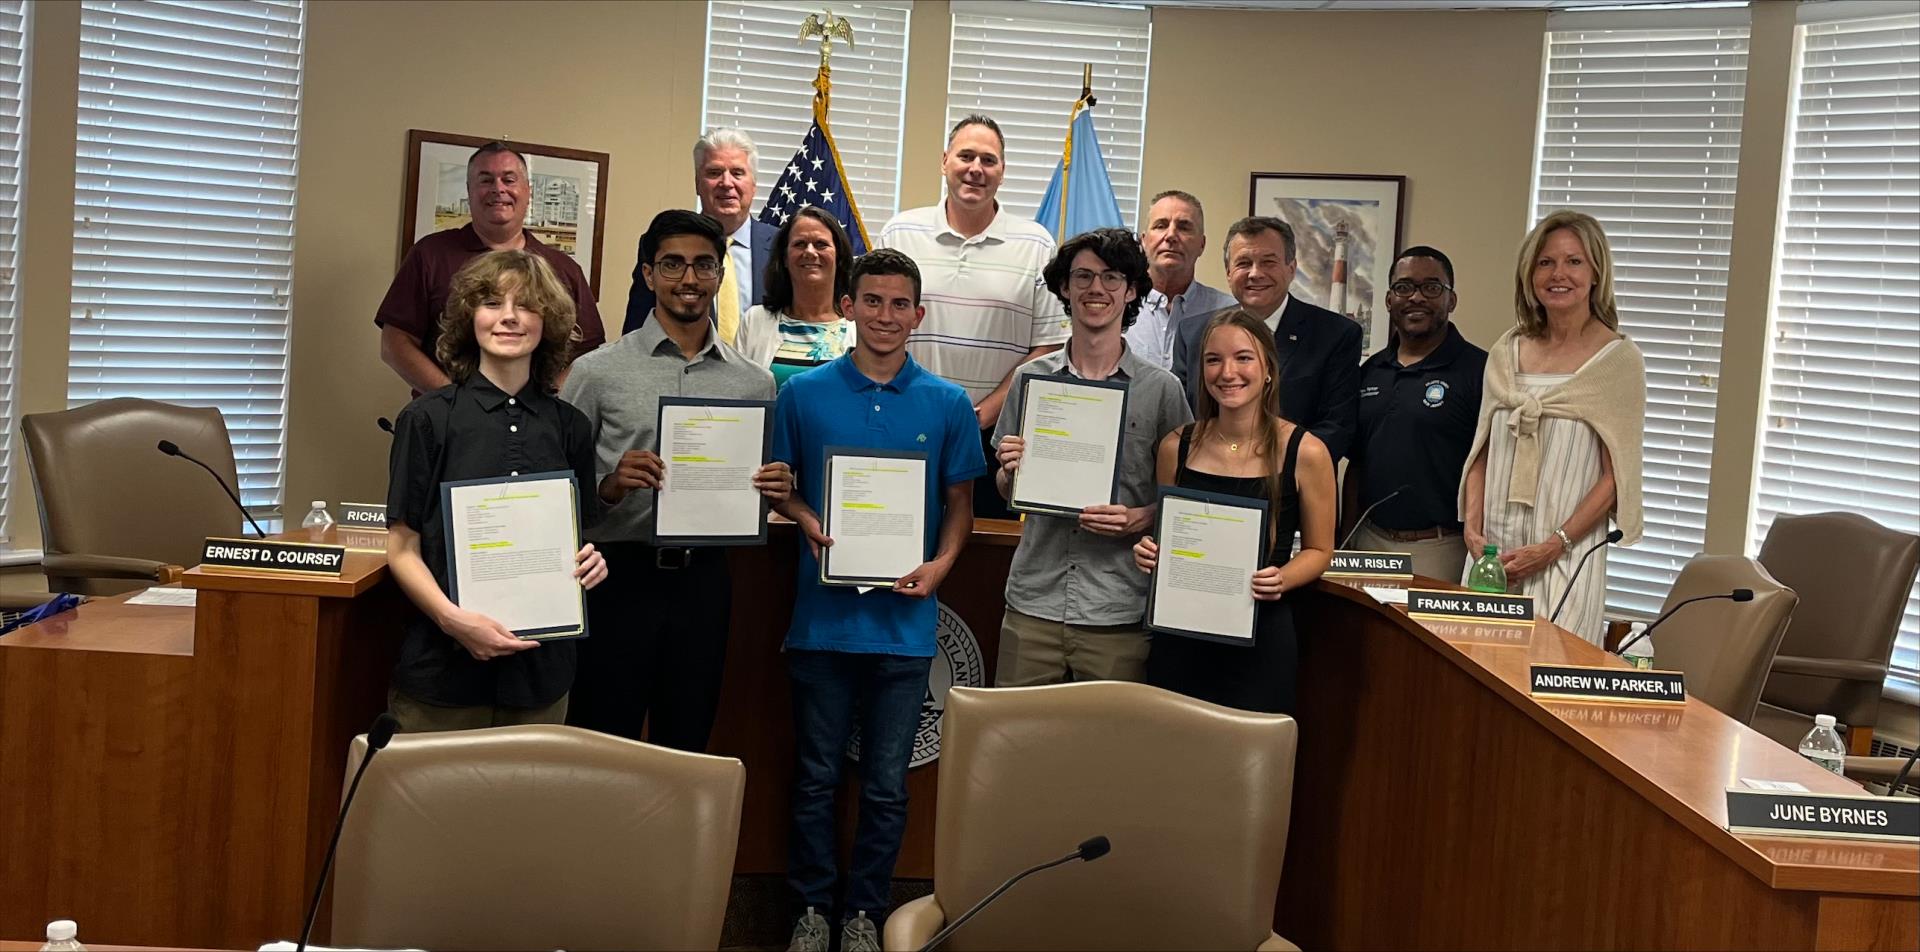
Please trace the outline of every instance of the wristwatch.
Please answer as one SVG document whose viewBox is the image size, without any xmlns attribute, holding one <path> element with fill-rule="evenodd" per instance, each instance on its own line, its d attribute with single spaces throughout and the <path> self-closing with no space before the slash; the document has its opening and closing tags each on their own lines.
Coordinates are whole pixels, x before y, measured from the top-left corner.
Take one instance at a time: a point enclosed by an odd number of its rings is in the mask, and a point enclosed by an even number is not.
<svg viewBox="0 0 1920 952">
<path fill-rule="evenodd" d="M 1563 544 L 1565 552 L 1570 552 L 1572 548 L 1572 542 L 1565 530 L 1561 527 L 1557 527 L 1552 531 L 1560 540 Z"/>
</svg>

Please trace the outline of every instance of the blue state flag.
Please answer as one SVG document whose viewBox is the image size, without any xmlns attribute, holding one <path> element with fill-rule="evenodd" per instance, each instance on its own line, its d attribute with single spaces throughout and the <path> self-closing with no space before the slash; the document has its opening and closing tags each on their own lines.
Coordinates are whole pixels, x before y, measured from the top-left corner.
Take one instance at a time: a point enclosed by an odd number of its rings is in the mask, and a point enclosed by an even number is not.
<svg viewBox="0 0 1920 952">
<path fill-rule="evenodd" d="M 1096 228 L 1125 226 L 1094 127 L 1091 109 L 1082 109 L 1071 125 L 1066 155 L 1056 169 L 1041 204 L 1036 220 L 1051 231 L 1058 242 Z M 1062 191 L 1066 194 L 1064 217 L 1062 211 Z"/>
<path fill-rule="evenodd" d="M 855 256 L 865 254 L 869 246 L 864 226 L 846 180 L 837 152 L 816 111 L 816 117 L 801 145 L 772 188 L 759 216 L 760 221 L 778 226 L 783 224 L 806 205 L 817 206 L 834 217 L 848 233 Z"/>
</svg>

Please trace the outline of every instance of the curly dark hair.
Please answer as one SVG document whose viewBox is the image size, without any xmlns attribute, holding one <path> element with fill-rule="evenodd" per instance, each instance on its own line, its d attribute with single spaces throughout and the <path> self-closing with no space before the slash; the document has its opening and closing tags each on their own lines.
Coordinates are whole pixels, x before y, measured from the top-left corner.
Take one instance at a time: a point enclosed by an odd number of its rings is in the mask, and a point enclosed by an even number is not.
<svg viewBox="0 0 1920 952">
<path fill-rule="evenodd" d="M 542 338 L 531 358 L 530 381 L 543 392 L 553 390 L 569 362 L 577 325 L 576 303 L 551 266 L 537 254 L 520 249 L 487 252 L 470 260 L 452 277 L 450 292 L 440 320 L 435 357 L 454 382 L 463 383 L 478 370 L 481 352 L 473 327 L 476 309 L 489 298 L 513 292 L 517 302 L 541 316 Z"/>
<path fill-rule="evenodd" d="M 1146 255 L 1134 233 L 1121 228 L 1100 228 L 1074 236 L 1060 246 L 1055 256 L 1044 268 L 1043 277 L 1047 286 L 1071 313 L 1068 284 L 1073 259 L 1082 251 L 1091 251 L 1110 269 L 1122 273 L 1135 292 L 1135 298 L 1127 303 L 1121 325 L 1123 329 L 1132 326 L 1152 286 Z"/>
<path fill-rule="evenodd" d="M 816 206 L 808 205 L 798 210 L 781 225 L 774 236 L 771 253 L 765 269 L 765 291 L 763 305 L 771 313 L 786 313 L 793 303 L 792 279 L 786 264 L 788 246 L 794 229 L 803 217 L 821 223 L 830 233 L 834 247 L 834 278 L 832 294 L 832 306 L 836 313 L 840 313 L 842 299 L 850 293 L 853 256 L 851 241 L 844 229 L 828 212 Z"/>
</svg>

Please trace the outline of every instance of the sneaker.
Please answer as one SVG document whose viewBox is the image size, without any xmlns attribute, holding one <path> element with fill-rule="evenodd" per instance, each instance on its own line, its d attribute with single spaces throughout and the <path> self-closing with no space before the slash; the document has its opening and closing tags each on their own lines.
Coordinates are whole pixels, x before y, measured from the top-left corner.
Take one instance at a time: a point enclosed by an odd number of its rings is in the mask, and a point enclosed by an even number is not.
<svg viewBox="0 0 1920 952">
<path fill-rule="evenodd" d="M 855 918 L 848 920 L 844 923 L 841 939 L 841 952 L 881 952 L 882 948 L 877 928 L 874 922 L 868 919 L 864 912 L 858 912 Z"/>
<path fill-rule="evenodd" d="M 811 905 L 797 921 L 792 932 L 787 952 L 828 952 L 830 939 L 829 925 L 825 917 L 819 915 Z M 878 946 L 872 946 L 877 952 Z"/>
</svg>

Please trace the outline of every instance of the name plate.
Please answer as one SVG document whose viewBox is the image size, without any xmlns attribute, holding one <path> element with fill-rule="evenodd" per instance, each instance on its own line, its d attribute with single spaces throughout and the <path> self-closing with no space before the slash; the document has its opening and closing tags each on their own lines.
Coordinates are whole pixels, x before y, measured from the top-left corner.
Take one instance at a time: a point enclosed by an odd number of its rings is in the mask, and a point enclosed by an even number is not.
<svg viewBox="0 0 1920 952">
<path fill-rule="evenodd" d="M 1579 700 L 1641 703 L 1684 704 L 1686 697 L 1683 672 L 1533 664 L 1530 670 L 1530 692 L 1533 696 Z"/>
<path fill-rule="evenodd" d="M 1807 793 L 1729 788 L 1727 794 L 1727 830 L 1738 833 L 1920 842 L 1920 799 Z"/>
<path fill-rule="evenodd" d="M 207 538 L 203 549 L 202 562 L 204 567 L 231 572 L 263 572 L 312 576 L 338 577 L 342 572 L 346 550 L 344 546 L 262 540 L 215 538 Z"/>
<path fill-rule="evenodd" d="M 342 510 L 339 526 L 359 529 L 383 531 L 387 529 L 386 505 L 382 504 L 354 503 L 342 503 Z"/>
<path fill-rule="evenodd" d="M 1411 553 L 1390 553 L 1346 550 L 1336 550 L 1332 555 L 1332 561 L 1324 574 L 1332 576 L 1356 576 L 1407 579 L 1413 576 L 1413 561 Z"/>
<path fill-rule="evenodd" d="M 1533 596 L 1527 595 L 1493 594 L 1476 592 L 1409 589 L 1407 611 L 1411 617 L 1441 620 L 1490 623 L 1506 625 L 1531 626 L 1535 617 Z"/>
</svg>

